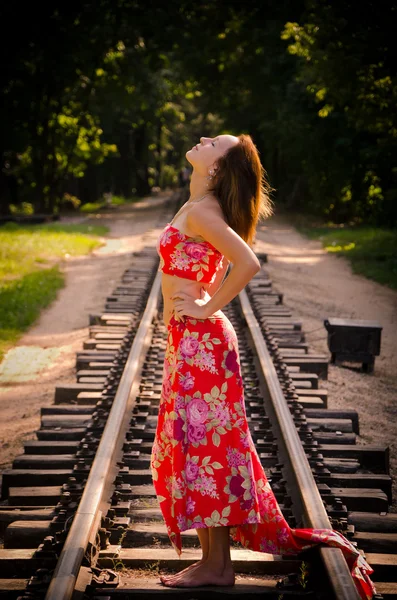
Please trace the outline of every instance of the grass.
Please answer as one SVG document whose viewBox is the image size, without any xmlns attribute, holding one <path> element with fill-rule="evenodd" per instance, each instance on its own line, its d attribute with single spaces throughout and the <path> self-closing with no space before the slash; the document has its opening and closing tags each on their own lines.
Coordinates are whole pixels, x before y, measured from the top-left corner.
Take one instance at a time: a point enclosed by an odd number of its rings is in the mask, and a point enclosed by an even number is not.
<svg viewBox="0 0 397 600">
<path fill-rule="evenodd" d="M 102 243 L 96 236 L 107 233 L 107 227 L 82 224 L 78 225 L 63 225 L 59 223 L 43 225 L 20 226 L 13 223 L 9 223 L 0 228 L 0 360 L 5 352 L 15 343 L 23 332 L 37 319 L 41 310 L 50 304 L 55 298 L 59 289 L 64 285 L 64 279 L 57 263 L 63 258 L 70 256 L 85 255 Z"/>
<path fill-rule="evenodd" d="M 337 225 L 333 223 L 321 224 L 315 222 L 306 216 L 293 217 L 292 222 L 300 232 L 312 239 L 319 239 L 327 251 L 348 258 L 354 272 L 397 290 L 397 230 L 377 227 L 346 225 Z"/>
<path fill-rule="evenodd" d="M 98 212 L 108 206 L 106 201 L 100 201 L 93 203 L 87 203 L 83 204 L 80 208 L 80 212 L 88 214 Z M 117 196 L 113 195 L 111 203 L 112 206 L 117 206 L 134 203 L 140 199 L 139 197 L 134 197 L 126 198 L 122 196 Z"/>
</svg>

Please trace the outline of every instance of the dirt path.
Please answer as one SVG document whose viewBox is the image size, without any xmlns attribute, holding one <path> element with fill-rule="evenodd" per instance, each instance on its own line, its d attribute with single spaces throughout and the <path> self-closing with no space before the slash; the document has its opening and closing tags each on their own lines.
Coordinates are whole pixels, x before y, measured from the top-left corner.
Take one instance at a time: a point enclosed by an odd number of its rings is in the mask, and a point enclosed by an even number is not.
<svg viewBox="0 0 397 600">
<path fill-rule="evenodd" d="M 331 317 L 376 320 L 383 326 L 380 356 L 376 357 L 374 374 L 361 373 L 361 365 L 357 363 L 346 363 L 342 366 L 329 365 L 329 377 L 323 386 L 329 390 L 329 408 L 357 409 L 360 416 L 360 443 L 390 445 L 391 471 L 394 481 L 394 510 L 397 511 L 397 448 L 396 444 L 397 424 L 397 292 L 353 273 L 347 259 L 327 253 L 322 247 L 321 242 L 308 239 L 296 231 L 285 216 L 275 215 L 259 227 L 255 250 L 268 253 L 268 263 L 266 267 L 276 289 L 284 294 L 284 302 L 301 321 L 311 352 L 318 351 L 330 356 L 327 344 L 327 332 L 323 324 L 324 319 Z"/>
<path fill-rule="evenodd" d="M 53 405 L 55 385 L 75 382 L 75 353 L 82 348 L 82 343 L 88 336 L 88 315 L 102 311 L 105 299 L 114 288 L 131 261 L 131 252 L 140 250 L 145 245 L 153 245 L 160 231 L 156 225 L 159 213 L 169 197 L 170 193 L 154 198 L 145 199 L 134 205 L 124 205 L 94 218 L 96 224 L 105 224 L 110 228 L 104 245 L 90 255 L 65 261 L 62 265 L 65 276 L 65 287 L 60 291 L 56 300 L 42 314 L 39 320 L 20 340 L 16 347 L 9 351 L 0 366 L 0 396 L 1 408 L 0 431 L 0 470 L 10 467 L 14 457 L 23 452 L 23 441 L 35 438 L 34 431 L 40 427 L 40 407 Z M 84 216 L 81 221 L 88 222 Z"/>
</svg>

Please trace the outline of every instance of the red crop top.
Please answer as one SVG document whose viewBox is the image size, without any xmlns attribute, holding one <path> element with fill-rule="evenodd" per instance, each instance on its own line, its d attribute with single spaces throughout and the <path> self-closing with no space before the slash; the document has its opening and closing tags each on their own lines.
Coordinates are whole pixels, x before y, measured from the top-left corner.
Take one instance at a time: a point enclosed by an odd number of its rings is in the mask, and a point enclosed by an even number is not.
<svg viewBox="0 0 397 600">
<path fill-rule="evenodd" d="M 207 241 L 186 235 L 176 228 L 168 223 L 160 235 L 157 244 L 157 249 L 160 259 L 160 264 L 158 270 L 168 274 L 191 280 L 200 281 L 203 283 L 211 283 L 215 280 L 216 272 L 222 267 L 223 261 L 223 255 L 211 244 Z"/>
</svg>

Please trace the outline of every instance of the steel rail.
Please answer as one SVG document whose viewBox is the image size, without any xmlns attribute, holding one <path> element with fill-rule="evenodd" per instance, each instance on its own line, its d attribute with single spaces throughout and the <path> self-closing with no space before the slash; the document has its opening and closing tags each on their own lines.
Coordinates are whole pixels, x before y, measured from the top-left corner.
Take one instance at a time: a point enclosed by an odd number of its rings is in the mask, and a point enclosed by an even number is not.
<svg viewBox="0 0 397 600">
<path fill-rule="evenodd" d="M 132 403 L 139 384 L 137 380 L 150 339 L 151 324 L 158 306 L 161 282 L 161 273 L 157 272 L 153 283 L 144 313 L 135 336 L 97 451 L 85 487 L 84 491 L 61 553 L 46 595 L 44 600 L 70 600 L 74 591 L 81 564 L 89 542 L 94 543 L 102 515 L 108 504 L 106 495 L 110 490 L 116 471 L 117 456 L 121 451 L 125 431 L 128 425 L 128 410 Z"/>
<path fill-rule="evenodd" d="M 287 468 L 285 475 L 291 488 L 291 493 L 295 506 L 299 507 L 305 527 L 317 529 L 332 529 L 331 525 L 296 428 L 290 411 L 281 388 L 277 374 L 259 325 L 251 306 L 247 293 L 244 289 L 239 295 L 240 306 L 257 354 L 262 382 L 267 392 L 266 404 L 272 424 L 276 429 L 280 453 Z M 360 598 L 342 551 L 338 548 L 318 547 L 319 553 L 329 581 L 332 597 L 338 600 L 359 600 Z"/>
</svg>

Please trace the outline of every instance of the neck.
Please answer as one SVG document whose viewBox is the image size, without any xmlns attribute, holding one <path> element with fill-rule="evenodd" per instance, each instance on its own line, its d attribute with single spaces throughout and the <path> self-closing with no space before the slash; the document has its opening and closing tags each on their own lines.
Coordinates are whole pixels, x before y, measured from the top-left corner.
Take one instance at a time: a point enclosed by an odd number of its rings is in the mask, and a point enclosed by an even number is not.
<svg viewBox="0 0 397 600">
<path fill-rule="evenodd" d="M 190 199 L 194 200 L 200 198 L 205 195 L 208 191 L 208 181 L 206 177 L 200 174 L 194 170 L 191 176 L 190 187 Z"/>
</svg>

